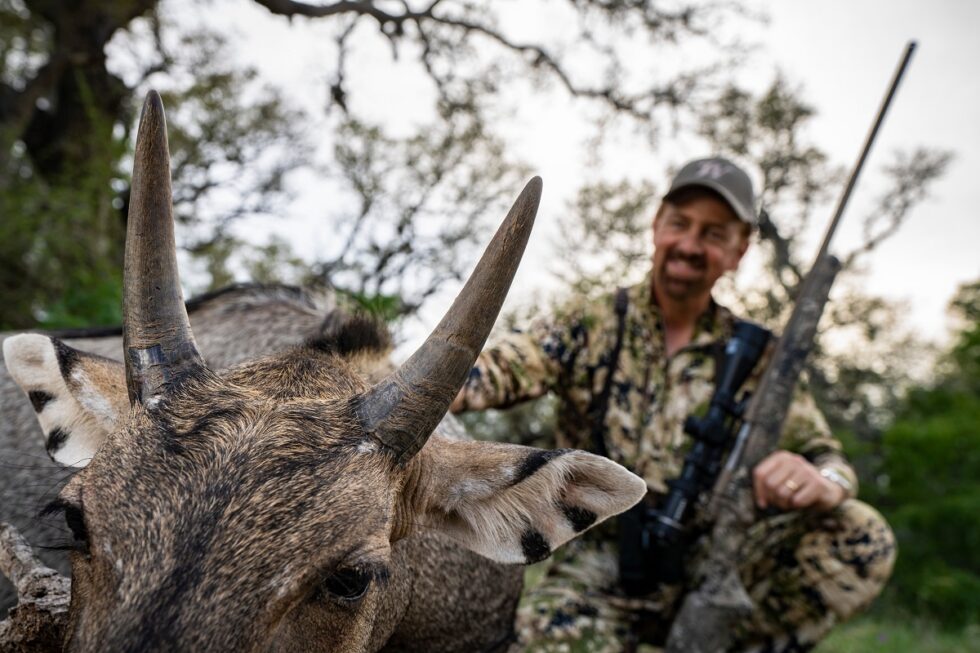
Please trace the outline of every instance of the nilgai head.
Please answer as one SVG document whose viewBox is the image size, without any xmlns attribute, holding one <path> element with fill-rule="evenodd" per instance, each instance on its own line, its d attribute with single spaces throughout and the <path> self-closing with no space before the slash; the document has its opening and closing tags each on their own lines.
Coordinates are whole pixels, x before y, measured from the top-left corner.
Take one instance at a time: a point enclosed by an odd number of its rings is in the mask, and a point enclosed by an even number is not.
<svg viewBox="0 0 980 653">
<path fill-rule="evenodd" d="M 636 503 L 646 489 L 642 481 L 614 463 L 589 454 L 430 437 L 465 379 L 494 322 L 528 237 L 542 187 L 537 177 L 527 184 L 454 304 L 420 349 L 390 376 L 371 386 L 354 371 L 348 352 L 316 342 L 218 374 L 209 369 L 196 347 L 183 302 L 176 265 L 165 119 L 160 97 L 152 91 L 144 104 L 137 143 L 125 259 L 123 364 L 81 352 L 41 335 L 18 335 L 3 342 L 6 366 L 34 403 L 53 458 L 83 468 L 63 489 L 53 509 L 62 510 L 75 541 L 68 649 L 78 651 L 249 650 L 366 650 L 391 569 L 393 544 L 421 529 L 439 530 L 465 547 L 499 562 L 533 563 L 586 528 Z"/>
</svg>

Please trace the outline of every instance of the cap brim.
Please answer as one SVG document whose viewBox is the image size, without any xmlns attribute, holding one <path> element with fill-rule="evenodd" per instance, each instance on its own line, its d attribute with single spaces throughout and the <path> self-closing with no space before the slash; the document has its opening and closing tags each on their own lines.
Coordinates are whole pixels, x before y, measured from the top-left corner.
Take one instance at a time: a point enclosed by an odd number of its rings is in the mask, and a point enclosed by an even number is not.
<svg viewBox="0 0 980 653">
<path fill-rule="evenodd" d="M 709 179 L 686 182 L 672 187 L 664 197 L 664 199 L 669 201 L 672 195 L 683 189 L 693 187 L 702 187 L 710 189 L 720 195 L 728 204 L 732 209 L 738 219 L 752 226 L 756 226 L 758 222 L 758 218 L 754 210 L 750 207 L 746 207 L 741 204 L 727 188 L 720 184 Z"/>
</svg>

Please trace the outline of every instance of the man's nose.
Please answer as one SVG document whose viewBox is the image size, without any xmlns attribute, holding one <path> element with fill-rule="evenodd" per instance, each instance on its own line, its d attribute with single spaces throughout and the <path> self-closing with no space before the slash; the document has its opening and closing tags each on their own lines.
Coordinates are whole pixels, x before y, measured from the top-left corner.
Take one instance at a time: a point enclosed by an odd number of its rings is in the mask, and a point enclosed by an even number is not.
<svg viewBox="0 0 980 653">
<path fill-rule="evenodd" d="M 677 243 L 677 248 L 686 253 L 699 254 L 703 252 L 703 244 L 699 234 L 694 230 L 687 230 Z"/>
</svg>

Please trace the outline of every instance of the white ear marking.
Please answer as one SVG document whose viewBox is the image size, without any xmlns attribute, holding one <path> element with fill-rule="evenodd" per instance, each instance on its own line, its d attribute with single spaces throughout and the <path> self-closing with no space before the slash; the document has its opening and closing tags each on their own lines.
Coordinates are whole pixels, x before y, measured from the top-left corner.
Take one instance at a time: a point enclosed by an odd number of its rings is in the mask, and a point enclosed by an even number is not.
<svg viewBox="0 0 980 653">
<path fill-rule="evenodd" d="M 454 442 L 435 437 L 426 448 L 428 471 L 435 481 L 427 485 L 427 495 L 418 519 L 445 532 L 471 550 L 494 560 L 507 563 L 531 563 L 545 558 L 557 547 L 604 520 L 629 508 L 642 498 L 646 491 L 646 482 L 611 460 L 580 451 L 566 450 L 549 451 L 496 443 Z"/>
<path fill-rule="evenodd" d="M 27 394 L 34 408 L 43 433 L 45 448 L 51 458 L 62 465 L 81 467 L 89 461 L 101 444 L 106 434 L 114 428 L 119 415 L 110 398 L 103 394 L 106 390 L 93 381 L 85 371 L 84 365 L 94 366 L 97 375 L 102 366 L 115 364 L 99 357 L 83 354 L 48 337 L 38 334 L 20 334 L 3 340 L 4 362 L 11 376 Z"/>
<path fill-rule="evenodd" d="M 103 421 L 114 422 L 117 417 L 109 400 L 96 390 L 96 386 L 80 366 L 71 372 L 75 397 L 81 406 Z"/>
<path fill-rule="evenodd" d="M 50 338 L 37 334 L 20 334 L 6 338 L 3 342 L 3 352 L 5 364 L 13 377 L 20 383 L 22 382 L 18 375 L 18 370 L 49 368 L 52 361 L 57 365 L 53 345 Z"/>
</svg>

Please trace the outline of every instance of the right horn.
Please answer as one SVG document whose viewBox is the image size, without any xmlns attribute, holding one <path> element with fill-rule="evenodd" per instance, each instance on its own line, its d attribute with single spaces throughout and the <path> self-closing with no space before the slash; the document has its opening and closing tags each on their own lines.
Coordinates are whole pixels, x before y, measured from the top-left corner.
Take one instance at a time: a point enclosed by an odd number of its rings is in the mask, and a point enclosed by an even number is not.
<svg viewBox="0 0 980 653">
<path fill-rule="evenodd" d="M 526 186 L 514 204 L 462 290 L 443 319 L 422 345 L 400 368 L 355 400 L 355 410 L 367 435 L 376 439 L 393 452 L 402 465 L 422 448 L 464 383 L 493 326 L 524 251 L 540 201 L 542 180 L 535 176 Z"/>
<path fill-rule="evenodd" d="M 123 314 L 124 353 L 128 392 L 131 404 L 143 403 L 161 393 L 165 383 L 185 372 L 205 366 L 195 344 L 184 302 L 177 269 L 169 154 L 165 116 L 162 101 L 158 93 L 151 90 L 145 98 L 137 137 L 125 250 Z"/>
</svg>

